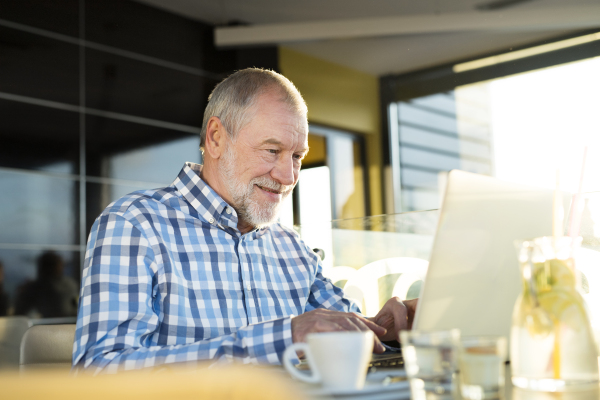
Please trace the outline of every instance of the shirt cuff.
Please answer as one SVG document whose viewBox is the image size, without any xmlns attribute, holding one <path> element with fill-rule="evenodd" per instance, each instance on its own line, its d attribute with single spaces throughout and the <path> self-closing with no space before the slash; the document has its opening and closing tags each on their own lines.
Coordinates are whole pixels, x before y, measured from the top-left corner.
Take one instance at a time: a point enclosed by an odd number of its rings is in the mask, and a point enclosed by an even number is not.
<svg viewBox="0 0 600 400">
<path fill-rule="evenodd" d="M 281 349 L 277 349 L 277 353 L 278 357 L 280 363 L 282 363 L 283 354 L 287 348 L 293 344 L 291 322 L 294 315 L 281 319 L 282 323 L 283 340 L 281 341 L 282 347 Z"/>
</svg>

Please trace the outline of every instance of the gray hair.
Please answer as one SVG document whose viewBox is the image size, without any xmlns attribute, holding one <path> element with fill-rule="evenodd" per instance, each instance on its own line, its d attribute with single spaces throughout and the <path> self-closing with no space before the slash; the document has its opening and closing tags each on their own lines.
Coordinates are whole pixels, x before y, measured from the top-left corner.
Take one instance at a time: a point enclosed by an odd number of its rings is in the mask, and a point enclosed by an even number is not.
<svg viewBox="0 0 600 400">
<path fill-rule="evenodd" d="M 306 116 L 307 112 L 307 107 L 301 95 L 292 82 L 282 75 L 273 71 L 256 68 L 248 68 L 236 72 L 225 79 L 216 86 L 208 98 L 208 104 L 205 110 L 200 136 L 200 148 L 204 147 L 208 122 L 211 117 L 218 117 L 233 141 L 241 129 L 247 124 L 254 113 L 257 100 L 261 95 L 271 91 L 281 95 L 281 101 L 288 105 L 293 112 Z"/>
</svg>

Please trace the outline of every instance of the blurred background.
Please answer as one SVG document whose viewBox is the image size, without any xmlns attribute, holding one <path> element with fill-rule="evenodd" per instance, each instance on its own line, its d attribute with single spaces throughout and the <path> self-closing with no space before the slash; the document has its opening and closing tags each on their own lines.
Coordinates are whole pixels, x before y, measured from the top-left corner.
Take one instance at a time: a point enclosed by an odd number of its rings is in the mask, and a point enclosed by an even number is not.
<svg viewBox="0 0 600 400">
<path fill-rule="evenodd" d="M 303 227 L 306 237 L 316 247 L 326 248 L 326 265 L 356 269 L 383 258 L 408 257 L 427 261 L 437 212 L 368 220 L 364 217 L 438 209 L 447 171 L 461 169 L 532 185 L 555 187 L 555 170 L 559 167 L 563 189 L 576 191 L 585 144 L 589 146 L 584 191 L 600 191 L 600 2 L 591 0 L 507 0 L 369 0 L 308 0 L 299 2 L 268 0 L 1 0 L 0 5 L 0 315 L 25 315 L 33 319 L 72 319 L 76 312 L 81 267 L 89 229 L 102 209 L 117 198 L 135 190 L 170 185 L 185 161 L 201 162 L 198 135 L 207 98 L 215 84 L 234 71 L 246 67 L 270 68 L 284 74 L 299 88 L 309 107 L 310 151 L 304 163 L 299 185 L 285 206 L 281 223 Z M 392 232 L 422 239 L 401 242 L 375 235 L 365 239 L 361 231 Z M 589 235 L 596 236 L 593 220 L 597 212 L 590 201 L 587 211 Z M 417 277 L 404 285 L 412 297 L 419 289 L 411 286 L 423 272 L 419 263 Z M 342 273 L 337 280 L 342 285 L 350 278 Z M 354 230 L 358 236 L 348 237 L 341 230 Z M 325 224 L 338 233 L 319 229 Z"/>
</svg>

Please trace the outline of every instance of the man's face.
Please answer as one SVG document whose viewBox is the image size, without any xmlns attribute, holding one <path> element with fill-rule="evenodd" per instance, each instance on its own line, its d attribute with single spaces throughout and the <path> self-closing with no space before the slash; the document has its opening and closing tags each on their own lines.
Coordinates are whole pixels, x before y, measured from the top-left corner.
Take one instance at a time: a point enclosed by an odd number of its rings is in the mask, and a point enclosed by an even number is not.
<svg viewBox="0 0 600 400">
<path fill-rule="evenodd" d="M 308 150 L 308 128 L 306 118 L 290 110 L 288 106 L 278 100 L 279 96 L 274 93 L 267 93 L 259 97 L 254 115 L 250 122 L 241 129 L 235 141 L 228 141 L 225 153 L 220 160 L 219 170 L 225 187 L 241 220 L 253 226 L 259 227 L 268 225 L 276 220 L 282 200 L 289 195 L 297 182 L 302 160 Z"/>
</svg>

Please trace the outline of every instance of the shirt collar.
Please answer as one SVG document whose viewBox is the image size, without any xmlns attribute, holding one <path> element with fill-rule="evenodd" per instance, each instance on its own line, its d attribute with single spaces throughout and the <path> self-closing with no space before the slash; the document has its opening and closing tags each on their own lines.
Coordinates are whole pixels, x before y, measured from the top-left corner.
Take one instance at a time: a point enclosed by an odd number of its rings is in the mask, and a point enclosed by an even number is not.
<svg viewBox="0 0 600 400">
<path fill-rule="evenodd" d="M 178 190 L 187 201 L 199 214 L 204 219 L 212 225 L 233 228 L 237 231 L 238 218 L 235 210 L 227 203 L 205 182 L 200 177 L 203 165 L 186 162 L 172 185 Z"/>
</svg>

